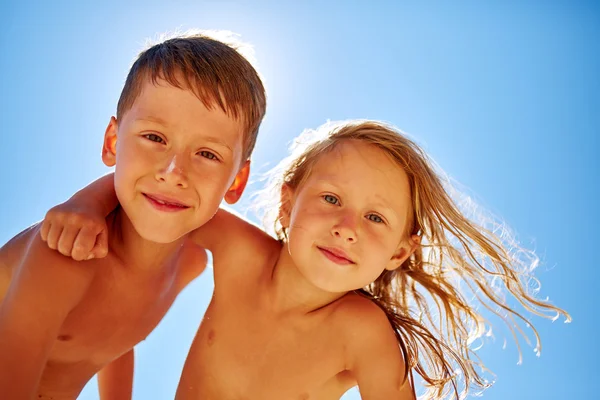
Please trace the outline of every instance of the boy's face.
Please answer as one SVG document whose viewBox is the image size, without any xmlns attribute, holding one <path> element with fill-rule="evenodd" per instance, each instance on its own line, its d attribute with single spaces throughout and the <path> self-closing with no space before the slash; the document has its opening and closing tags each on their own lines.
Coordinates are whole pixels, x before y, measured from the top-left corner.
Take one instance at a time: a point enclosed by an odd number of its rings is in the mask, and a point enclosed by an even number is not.
<svg viewBox="0 0 600 400">
<path fill-rule="evenodd" d="M 103 152 L 103 160 L 107 166 L 115 166 L 115 189 L 121 205 L 137 231 L 144 239 L 160 243 L 170 243 L 206 223 L 216 212 L 223 197 L 230 203 L 236 202 L 243 190 L 248 177 L 249 161 L 242 165 L 243 133 L 241 122 L 232 119 L 218 107 L 207 109 L 191 91 L 177 88 L 160 79 L 155 85 L 148 79 L 130 110 L 126 111 L 119 122 L 112 118 L 106 131 Z"/>
</svg>

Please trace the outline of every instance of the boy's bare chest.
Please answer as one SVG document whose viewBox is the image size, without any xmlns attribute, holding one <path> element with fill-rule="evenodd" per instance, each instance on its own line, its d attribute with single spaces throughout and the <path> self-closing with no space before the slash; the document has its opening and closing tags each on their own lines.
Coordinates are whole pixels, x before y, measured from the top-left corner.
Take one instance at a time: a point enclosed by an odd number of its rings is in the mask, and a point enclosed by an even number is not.
<svg viewBox="0 0 600 400">
<path fill-rule="evenodd" d="M 189 355 L 182 377 L 179 398 L 184 399 L 208 398 L 255 399 L 294 399 L 323 398 L 318 395 L 330 386 L 337 387 L 336 376 L 344 370 L 343 348 L 332 332 L 325 327 L 326 321 L 317 317 L 312 320 L 275 320 L 266 316 L 250 302 L 237 297 L 220 298 L 216 295 L 209 307 Z M 184 387 L 187 382 L 198 387 L 194 396 L 184 396 Z"/>
<path fill-rule="evenodd" d="M 102 273 L 95 279 L 86 295 L 75 309 L 68 316 L 61 328 L 50 356 L 50 360 L 65 363 L 78 363 L 82 361 L 95 365 L 103 365 L 119 356 L 147 337 L 165 315 L 178 294 L 176 266 L 167 264 L 166 267 L 174 273 L 147 277 L 142 277 L 121 271 L 117 268 L 107 268 L 107 273 Z"/>
</svg>

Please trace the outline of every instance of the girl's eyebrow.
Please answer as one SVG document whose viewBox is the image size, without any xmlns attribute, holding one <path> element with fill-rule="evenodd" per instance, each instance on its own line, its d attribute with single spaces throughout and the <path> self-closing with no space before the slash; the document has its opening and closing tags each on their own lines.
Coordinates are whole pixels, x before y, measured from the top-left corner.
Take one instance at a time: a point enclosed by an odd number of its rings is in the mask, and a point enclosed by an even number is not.
<svg viewBox="0 0 600 400">
<path fill-rule="evenodd" d="M 346 181 L 341 180 L 340 177 L 334 174 L 321 174 L 313 172 L 315 179 L 318 183 L 328 184 L 332 186 L 339 187 L 339 183 L 346 183 Z"/>
<path fill-rule="evenodd" d="M 375 211 L 379 211 L 383 213 L 387 216 L 389 215 L 393 216 L 397 220 L 401 220 L 400 215 L 386 199 L 379 195 L 375 194 L 375 200 L 369 200 L 369 203 Z M 327 175 L 317 175 L 314 180 L 319 184 L 323 186 L 327 185 L 335 189 L 341 189 L 340 181 L 338 177 L 334 175 L 329 174 Z"/>
<path fill-rule="evenodd" d="M 375 212 L 376 211 L 382 213 L 385 217 L 389 219 L 391 216 L 394 220 L 398 220 L 401 218 L 400 217 L 396 211 L 390 205 L 389 206 L 385 200 L 382 199 L 378 201 L 370 202 Z"/>
<path fill-rule="evenodd" d="M 384 201 L 377 201 L 372 203 L 376 209 L 383 209 L 390 213 L 395 215 L 396 213 L 396 211 L 389 205 Z"/>
</svg>

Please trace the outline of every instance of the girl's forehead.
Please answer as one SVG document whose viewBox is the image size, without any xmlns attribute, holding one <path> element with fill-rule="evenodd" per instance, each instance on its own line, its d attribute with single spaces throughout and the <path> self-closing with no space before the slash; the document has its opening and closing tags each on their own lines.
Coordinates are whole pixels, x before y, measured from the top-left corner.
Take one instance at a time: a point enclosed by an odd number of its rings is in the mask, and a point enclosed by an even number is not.
<svg viewBox="0 0 600 400">
<path fill-rule="evenodd" d="M 395 175 L 403 181 L 402 177 L 408 178 L 405 171 L 387 152 L 373 144 L 367 143 L 357 140 L 346 140 L 337 144 L 330 150 L 319 155 L 313 167 L 313 173 L 324 173 L 350 171 L 355 173 L 359 171 L 364 173 L 360 175 L 369 175 L 375 177 L 380 177 L 390 175 Z"/>
<path fill-rule="evenodd" d="M 321 154 L 313 166 L 309 180 L 313 182 L 329 183 L 338 186 L 363 191 L 365 195 L 370 194 L 374 196 L 393 199 L 396 204 L 402 197 L 401 203 L 410 202 L 410 187 L 408 177 L 403 168 L 387 153 L 375 145 L 355 140 L 348 140 L 338 144 L 328 152 Z"/>
</svg>

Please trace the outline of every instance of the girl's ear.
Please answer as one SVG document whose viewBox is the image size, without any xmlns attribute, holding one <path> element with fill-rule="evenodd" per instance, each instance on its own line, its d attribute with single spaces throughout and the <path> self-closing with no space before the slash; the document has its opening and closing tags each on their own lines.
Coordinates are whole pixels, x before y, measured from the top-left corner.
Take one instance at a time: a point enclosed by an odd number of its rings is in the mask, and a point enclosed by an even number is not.
<svg viewBox="0 0 600 400">
<path fill-rule="evenodd" d="M 118 124 L 116 119 L 113 115 L 110 120 L 105 132 L 102 150 L 102 159 L 105 165 L 109 167 L 113 167 L 116 163 L 116 148 L 117 138 Z"/>
<path fill-rule="evenodd" d="M 415 251 L 420 245 L 421 241 L 421 237 L 418 235 L 412 235 L 409 239 L 401 242 L 392 258 L 391 258 L 386 267 L 386 270 L 394 270 L 401 266 Z"/>
<path fill-rule="evenodd" d="M 293 195 L 293 191 L 290 186 L 284 183 L 282 186 L 280 196 L 280 202 L 279 213 L 278 218 L 282 228 L 286 229 L 289 227 L 290 223 Z"/>
</svg>

